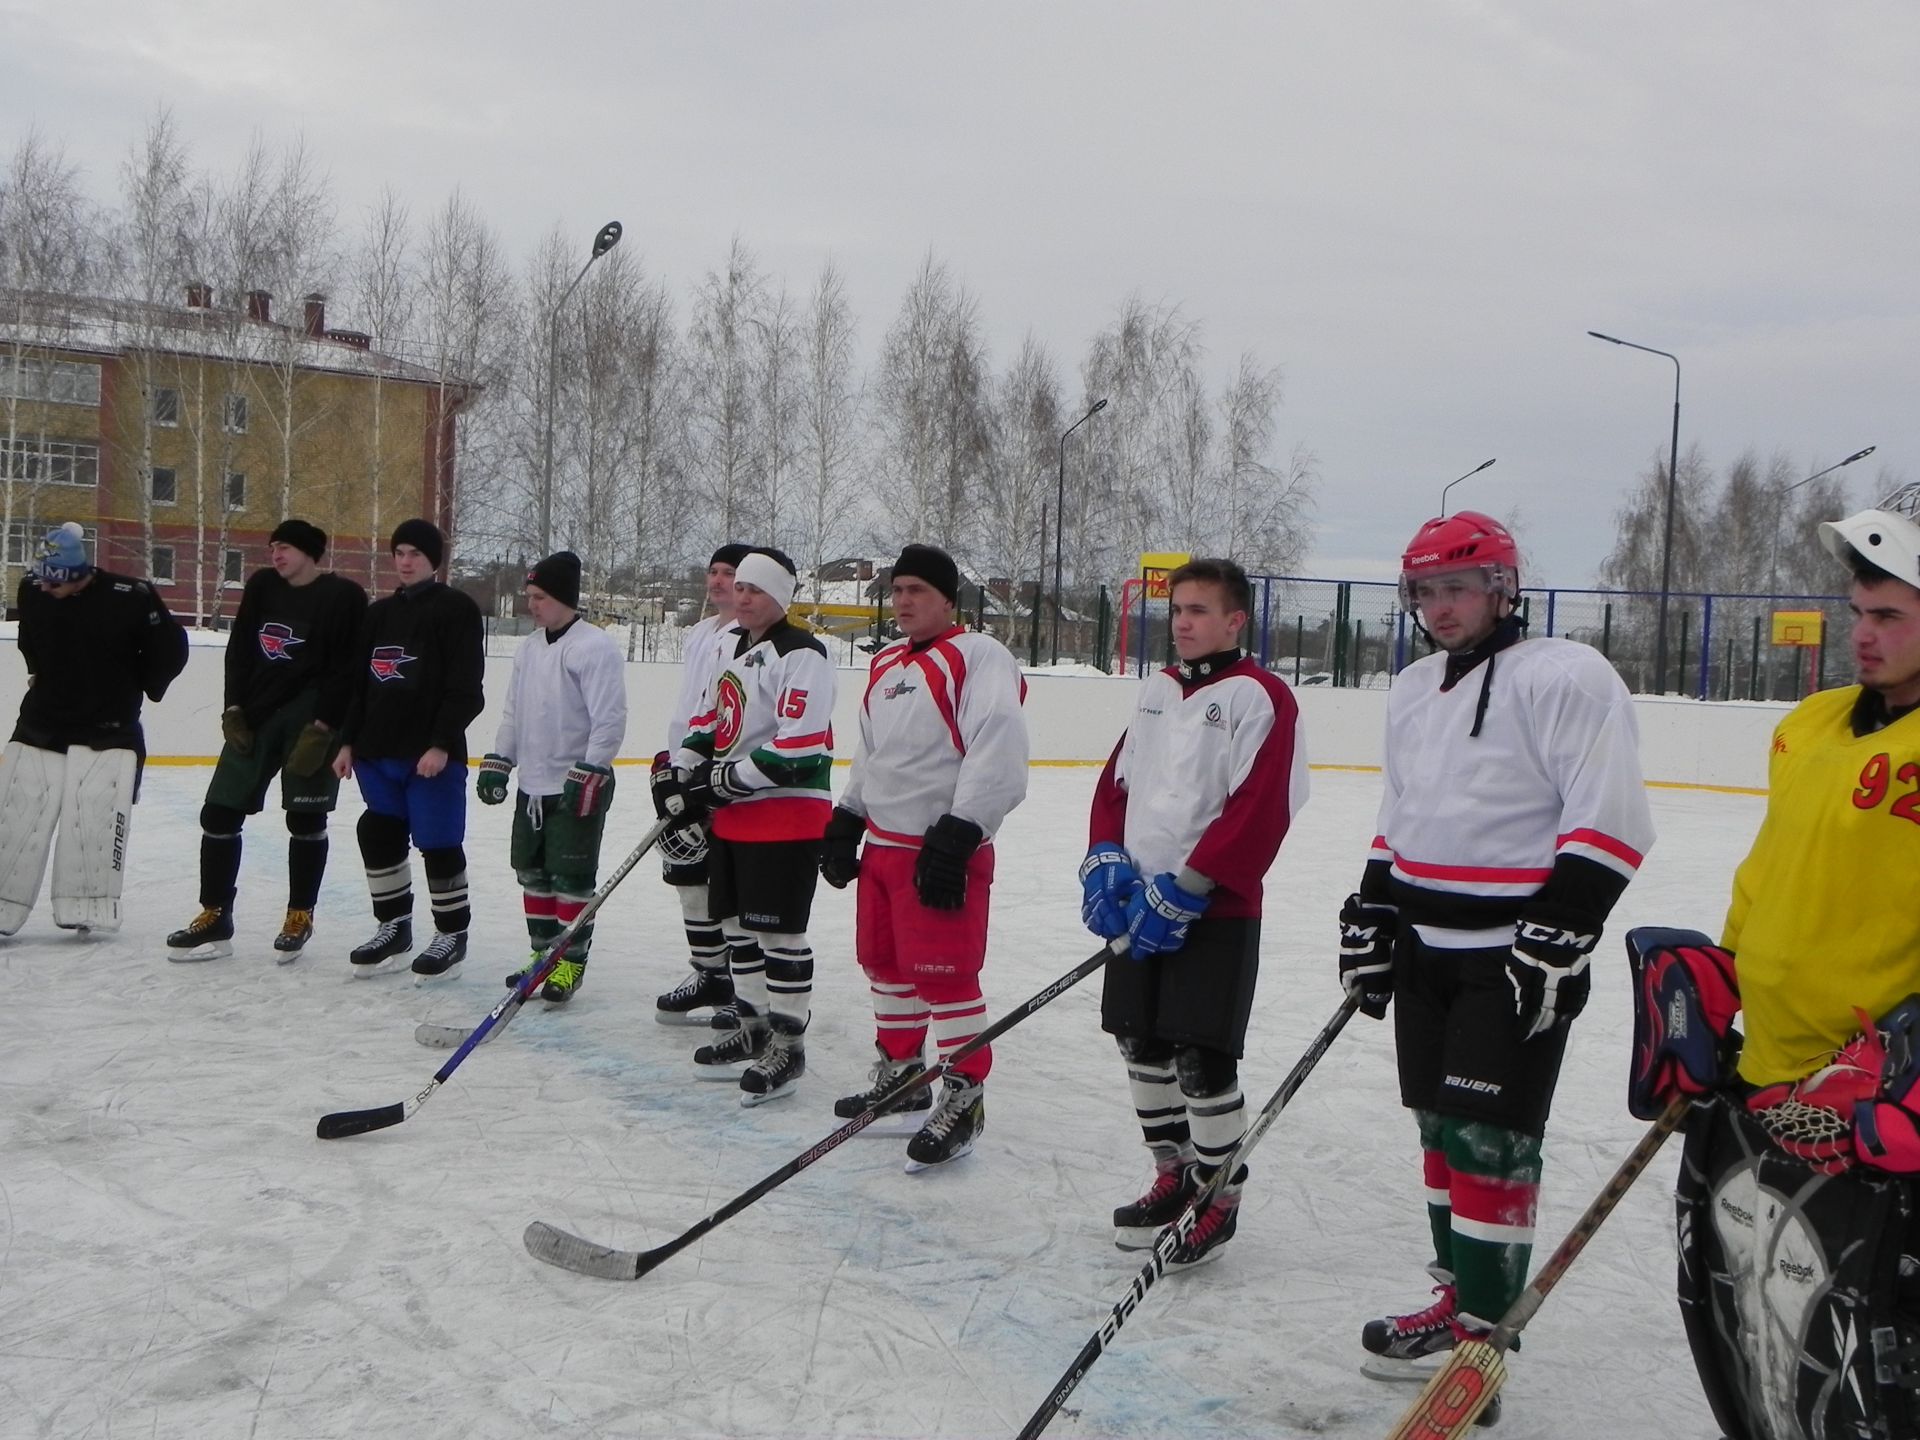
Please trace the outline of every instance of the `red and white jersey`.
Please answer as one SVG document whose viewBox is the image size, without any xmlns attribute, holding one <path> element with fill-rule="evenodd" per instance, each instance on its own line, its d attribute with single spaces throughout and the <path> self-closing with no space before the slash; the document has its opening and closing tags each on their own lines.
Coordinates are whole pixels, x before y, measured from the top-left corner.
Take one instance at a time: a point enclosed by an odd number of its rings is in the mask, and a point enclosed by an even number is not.
<svg viewBox="0 0 1920 1440">
<path fill-rule="evenodd" d="M 1260 915 L 1264 878 L 1293 819 L 1309 797 L 1309 774 L 1302 722 L 1295 698 L 1286 684 L 1243 654 L 1227 664 L 1215 658 L 1160 671 L 1143 682 L 1132 721 L 1110 757 L 1096 789 L 1090 822 L 1090 843 L 1120 843 L 1144 876 L 1192 870 L 1215 885 L 1207 914 L 1228 918 Z"/>
<path fill-rule="evenodd" d="M 714 615 L 706 617 L 689 627 L 683 639 L 682 654 L 683 666 L 682 683 L 669 718 L 664 748 L 669 755 L 678 750 L 693 731 L 695 718 L 705 718 L 709 724 L 714 681 L 725 659 L 730 658 L 739 638 L 735 621 Z"/>
<path fill-rule="evenodd" d="M 978 826 L 989 841 L 1009 813 L 1026 797 L 1030 746 L 1022 709 L 1027 686 L 1016 660 L 999 640 L 955 626 L 930 642 L 917 647 L 902 639 L 874 656 L 861 708 L 859 745 L 840 805 L 866 816 L 872 843 L 918 847 L 927 829 L 948 812 Z"/>
<path fill-rule="evenodd" d="M 1387 706 L 1383 795 L 1370 860 L 1389 862 L 1393 894 L 1433 944 L 1478 944 L 1490 930 L 1505 944 L 1521 902 L 1543 889 L 1562 855 L 1590 861 L 1614 873 L 1621 885 L 1635 873 L 1655 837 L 1638 754 L 1638 729 L 1630 694 L 1605 657 L 1589 646 L 1554 637 L 1521 640 L 1480 663 L 1495 665 L 1490 678 L 1477 666 L 1443 692 L 1447 655 L 1439 652 L 1411 664 L 1395 678 Z M 1484 683 L 1488 693 L 1479 735 L 1472 735 Z"/>
</svg>

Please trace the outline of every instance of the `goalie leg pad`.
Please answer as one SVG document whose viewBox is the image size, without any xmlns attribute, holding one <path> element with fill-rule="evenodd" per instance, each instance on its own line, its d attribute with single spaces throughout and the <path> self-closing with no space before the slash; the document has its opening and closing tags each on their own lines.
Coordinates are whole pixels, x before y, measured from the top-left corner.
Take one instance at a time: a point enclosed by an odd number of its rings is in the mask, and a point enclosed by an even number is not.
<svg viewBox="0 0 1920 1440">
<path fill-rule="evenodd" d="M 1920 1341 L 1920 1294 L 1901 1292 L 1901 1272 L 1916 1248 L 1916 1193 L 1913 1183 L 1857 1169 L 1836 1175 L 1817 1170 L 1772 1146 L 1763 1126 L 1738 1103 L 1719 1100 L 1696 1111 L 1688 1126 L 1677 1194 L 1679 1302 L 1697 1371 L 1717 1424 L 1729 1436 L 1872 1436 L 1900 1440 L 1920 1438 Z"/>
<path fill-rule="evenodd" d="M 0 768 L 0 935 L 14 935 L 30 916 L 39 892 L 60 813 L 67 756 L 14 741 L 8 744 Z"/>
<path fill-rule="evenodd" d="M 127 748 L 98 751 L 70 746 L 64 776 L 61 818 L 54 848 L 51 881 L 53 912 L 56 924 L 64 928 L 86 928 L 107 932 L 117 931 L 121 922 L 121 898 L 139 758 Z"/>
</svg>

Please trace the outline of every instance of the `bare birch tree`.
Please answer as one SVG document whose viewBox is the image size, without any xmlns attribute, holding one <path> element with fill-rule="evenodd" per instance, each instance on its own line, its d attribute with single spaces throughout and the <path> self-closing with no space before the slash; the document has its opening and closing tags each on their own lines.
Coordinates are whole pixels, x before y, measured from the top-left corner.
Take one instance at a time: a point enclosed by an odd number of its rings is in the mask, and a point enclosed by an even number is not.
<svg viewBox="0 0 1920 1440">
<path fill-rule="evenodd" d="M 748 317 L 757 311 L 764 283 L 751 250 L 735 236 L 723 272 L 709 272 L 696 291 L 690 330 L 689 410 L 693 443 L 693 480 L 709 521 L 723 541 L 738 541 L 763 534 L 764 518 L 749 509 L 756 483 L 755 466 L 760 450 L 752 369 L 746 335 Z"/>
<path fill-rule="evenodd" d="M 804 401 L 801 419 L 801 457 L 805 470 L 799 534 L 802 560 L 814 570 L 813 599 L 820 599 L 819 571 L 854 529 L 861 394 L 855 372 L 856 325 L 843 278 L 834 261 L 825 261 L 811 291 L 805 322 L 802 382 Z"/>
<path fill-rule="evenodd" d="M 416 301 L 417 282 L 413 267 L 410 215 L 408 209 L 389 185 L 367 212 L 353 266 L 354 309 L 376 352 L 393 353 L 407 342 Z M 370 380 L 370 412 L 367 440 L 368 522 L 367 579 L 371 586 L 379 580 L 380 539 L 387 534 L 385 430 L 386 381 L 384 367 L 376 366 Z"/>
</svg>

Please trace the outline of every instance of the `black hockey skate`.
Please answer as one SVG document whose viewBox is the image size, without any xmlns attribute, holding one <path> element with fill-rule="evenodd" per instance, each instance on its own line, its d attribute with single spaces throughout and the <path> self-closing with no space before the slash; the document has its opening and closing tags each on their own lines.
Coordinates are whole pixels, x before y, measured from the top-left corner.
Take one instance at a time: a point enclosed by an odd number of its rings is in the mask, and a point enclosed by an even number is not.
<svg viewBox="0 0 1920 1440">
<path fill-rule="evenodd" d="M 1236 1232 L 1239 1195 L 1236 1186 L 1225 1186 L 1200 1213 L 1186 1238 L 1173 1249 L 1167 1260 L 1168 1273 L 1184 1272 L 1217 1258 L 1221 1250 Z"/>
<path fill-rule="evenodd" d="M 207 961 L 231 956 L 234 931 L 230 910 L 223 908 L 207 907 L 203 909 L 189 925 L 168 935 L 166 942 L 169 961 L 178 963 Z"/>
<path fill-rule="evenodd" d="M 746 1025 L 711 1044 L 698 1047 L 693 1058 L 696 1074 L 702 1079 L 733 1081 L 741 1075 L 743 1067 L 762 1058 L 768 1049 L 769 1029 L 765 1018 L 750 1016 Z"/>
<path fill-rule="evenodd" d="M 457 979 L 467 950 L 467 936 L 466 932 L 450 933 L 436 934 L 413 960 L 411 966 L 416 985 Z"/>
<path fill-rule="evenodd" d="M 556 965 L 542 987 L 541 998 L 550 1005 L 565 1004 L 571 1001 L 584 982 L 585 961 L 562 959 Z"/>
<path fill-rule="evenodd" d="M 1127 1250 L 1152 1248 L 1160 1230 L 1177 1219 L 1197 1193 L 1199 1188 L 1190 1161 L 1172 1159 L 1160 1162 L 1155 1178 L 1147 1191 L 1134 1201 L 1113 1211 L 1114 1237 L 1117 1248 Z"/>
<path fill-rule="evenodd" d="M 353 975 L 364 977 L 385 973 L 394 969 L 412 948 L 411 917 L 403 917 L 382 923 L 373 936 L 349 954 Z"/>
<path fill-rule="evenodd" d="M 878 1058 L 870 1071 L 870 1086 L 867 1090 L 836 1099 L 833 1111 L 838 1118 L 850 1119 L 874 1107 L 882 1096 L 901 1082 L 923 1073 L 924 1065 L 918 1057 L 896 1060 L 877 1048 Z M 933 1103 L 932 1086 L 923 1086 L 878 1113 L 898 1115 L 929 1110 Z"/>
<path fill-rule="evenodd" d="M 943 1093 L 927 1122 L 908 1143 L 906 1173 L 913 1173 L 959 1159 L 972 1152 L 975 1139 L 984 1131 L 984 1094 L 982 1084 L 956 1073 L 949 1073 L 943 1077 Z"/>
<path fill-rule="evenodd" d="M 792 1093 L 796 1082 L 805 1074 L 804 1026 L 790 1020 L 776 1018 L 770 1023 L 768 1039 L 763 1052 L 740 1075 L 741 1105 L 753 1107 Z M 744 1030 L 733 1032 L 736 1036 L 748 1033 Z"/>
<path fill-rule="evenodd" d="M 656 998 L 656 1021 L 668 1025 L 706 1025 L 709 1016 L 693 1014 L 699 1010 L 716 1010 L 731 1003 L 735 997 L 732 978 L 724 969 L 711 971 L 696 968 L 674 989 Z"/>
<path fill-rule="evenodd" d="M 273 942 L 276 964 L 287 964 L 297 961 L 313 934 L 313 910 L 299 909 L 288 908 L 280 932 Z"/>
</svg>

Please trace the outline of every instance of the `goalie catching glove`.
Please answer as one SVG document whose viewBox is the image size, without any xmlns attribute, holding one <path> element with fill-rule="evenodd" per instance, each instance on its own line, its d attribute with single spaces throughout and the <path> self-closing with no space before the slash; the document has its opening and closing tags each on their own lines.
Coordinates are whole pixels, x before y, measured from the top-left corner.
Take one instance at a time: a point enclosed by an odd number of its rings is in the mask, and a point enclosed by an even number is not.
<svg viewBox="0 0 1920 1440">
<path fill-rule="evenodd" d="M 1398 911 L 1394 906 L 1366 902 L 1356 893 L 1349 895 L 1340 912 L 1340 977 L 1344 989 L 1358 996 L 1359 1010 L 1376 1021 L 1386 1015 L 1393 993 L 1392 952 L 1398 925 Z"/>
<path fill-rule="evenodd" d="M 1573 912 L 1549 905 L 1538 905 L 1525 908 L 1515 926 L 1515 938 L 1506 963 L 1524 1040 L 1543 1034 L 1559 1021 L 1574 1019 L 1585 1006 L 1590 986 L 1589 956 L 1600 936 L 1602 927 Z"/>
</svg>

